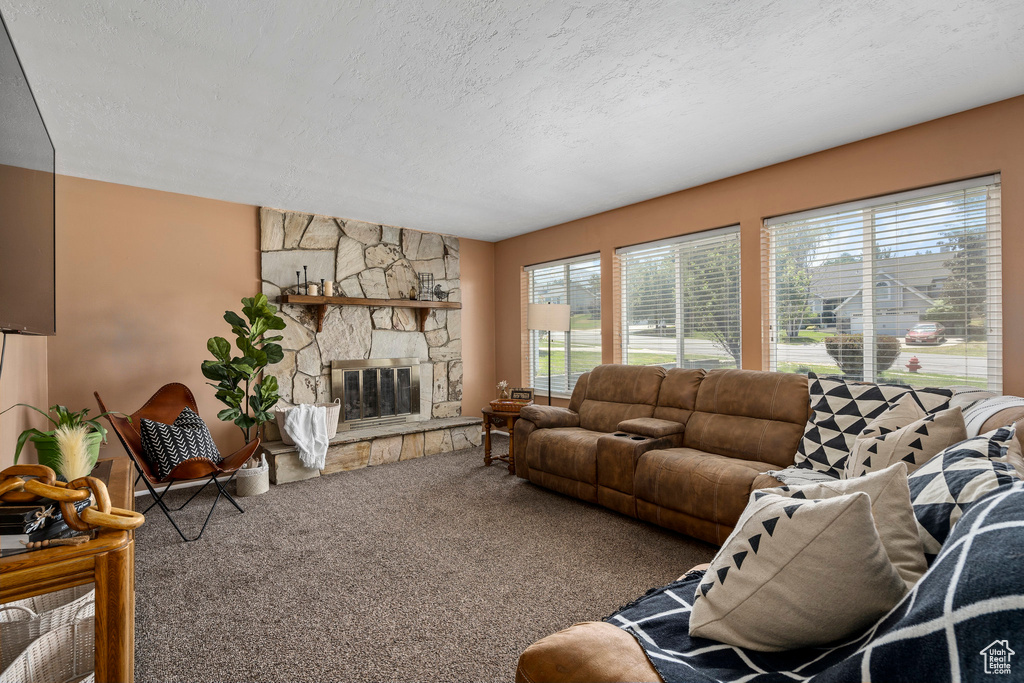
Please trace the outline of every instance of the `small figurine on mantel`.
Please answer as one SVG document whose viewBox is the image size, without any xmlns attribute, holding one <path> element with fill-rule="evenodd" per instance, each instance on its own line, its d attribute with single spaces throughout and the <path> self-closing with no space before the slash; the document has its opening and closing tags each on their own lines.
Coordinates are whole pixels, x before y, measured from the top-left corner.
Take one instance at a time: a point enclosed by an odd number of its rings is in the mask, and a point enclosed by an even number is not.
<svg viewBox="0 0 1024 683">
<path fill-rule="evenodd" d="M 416 287 L 411 287 L 408 296 L 409 300 L 416 300 L 417 296 L 417 291 Z"/>
</svg>

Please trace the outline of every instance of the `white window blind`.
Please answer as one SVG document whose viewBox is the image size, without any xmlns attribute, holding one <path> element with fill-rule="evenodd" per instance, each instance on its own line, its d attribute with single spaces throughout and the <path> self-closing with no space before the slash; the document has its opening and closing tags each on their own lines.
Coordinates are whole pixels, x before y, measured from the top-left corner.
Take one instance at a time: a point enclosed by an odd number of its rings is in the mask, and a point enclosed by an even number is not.
<svg viewBox="0 0 1024 683">
<path fill-rule="evenodd" d="M 1001 391 L 1002 367 L 1000 181 L 996 175 L 769 219 L 763 228 L 769 299 L 765 321 L 771 370 L 840 374 L 869 381 L 888 381 L 920 386 L 970 385 Z"/>
<path fill-rule="evenodd" d="M 622 314 L 621 334 L 622 358 L 625 364 L 697 368 L 741 368 L 740 234 L 738 225 L 726 228 L 618 249 Z"/>
<path fill-rule="evenodd" d="M 553 394 L 570 394 L 579 376 L 602 363 L 600 254 L 591 254 L 527 267 L 528 287 L 528 303 L 570 304 L 570 332 L 529 331 L 528 357 L 525 364 L 529 371 L 529 384 L 539 392 L 547 392 L 549 375 Z M 548 338 L 551 334 L 551 356 L 548 358 Z"/>
</svg>

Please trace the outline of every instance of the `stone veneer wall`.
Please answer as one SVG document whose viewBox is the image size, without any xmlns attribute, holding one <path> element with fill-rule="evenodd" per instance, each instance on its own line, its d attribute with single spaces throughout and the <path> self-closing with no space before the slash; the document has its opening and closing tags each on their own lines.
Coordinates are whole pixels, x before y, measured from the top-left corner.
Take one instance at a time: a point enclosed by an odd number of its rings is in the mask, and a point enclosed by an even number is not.
<svg viewBox="0 0 1024 683">
<path fill-rule="evenodd" d="M 310 282 L 319 284 L 320 279 L 335 281 L 335 296 L 408 300 L 409 289 L 418 285 L 417 272 L 430 272 L 454 302 L 461 301 L 459 274 L 459 238 L 352 220 L 262 208 L 260 212 L 262 289 L 274 303 L 281 294 L 296 292 L 296 273 L 306 266 Z M 317 334 L 314 308 L 284 304 L 281 311 L 288 325 L 283 334 L 284 361 L 267 370 L 279 379 L 281 405 L 330 401 L 330 361 L 335 360 L 413 357 L 420 358 L 421 417 L 459 417 L 461 409 L 463 368 L 461 357 L 461 310 L 435 308 L 427 318 L 424 332 L 419 331 L 416 310 L 399 307 L 329 306 L 321 332 Z M 267 438 L 276 438 L 276 428 L 269 428 Z"/>
</svg>

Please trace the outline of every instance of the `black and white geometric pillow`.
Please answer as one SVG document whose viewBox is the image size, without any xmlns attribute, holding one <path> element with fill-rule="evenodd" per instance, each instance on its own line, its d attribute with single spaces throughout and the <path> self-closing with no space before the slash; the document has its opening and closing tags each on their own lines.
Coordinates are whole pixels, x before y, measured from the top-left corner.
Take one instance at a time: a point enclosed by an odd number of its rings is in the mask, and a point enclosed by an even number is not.
<svg viewBox="0 0 1024 683">
<path fill-rule="evenodd" d="M 968 506 L 992 490 L 1022 479 L 1008 458 L 1017 456 L 1011 453 L 1016 428 L 1010 425 L 956 444 L 944 450 L 910 475 L 908 480 L 913 508 L 927 561 L 931 564 L 941 549 L 952 529 Z"/>
<path fill-rule="evenodd" d="M 221 462 L 222 458 L 205 423 L 198 415 L 186 407 L 171 425 L 145 419 L 141 420 L 141 435 L 144 455 L 156 467 L 158 479 L 165 479 L 177 465 L 191 458 L 205 458 L 216 464 Z"/>
<path fill-rule="evenodd" d="M 914 389 L 904 386 L 851 382 L 842 379 L 820 378 L 813 373 L 808 373 L 809 396 L 813 412 L 807 424 L 794 461 L 796 467 L 816 470 L 840 479 L 857 436 L 875 419 L 902 397 L 909 394 L 928 413 L 948 408 L 953 391 L 941 389 Z"/>
</svg>

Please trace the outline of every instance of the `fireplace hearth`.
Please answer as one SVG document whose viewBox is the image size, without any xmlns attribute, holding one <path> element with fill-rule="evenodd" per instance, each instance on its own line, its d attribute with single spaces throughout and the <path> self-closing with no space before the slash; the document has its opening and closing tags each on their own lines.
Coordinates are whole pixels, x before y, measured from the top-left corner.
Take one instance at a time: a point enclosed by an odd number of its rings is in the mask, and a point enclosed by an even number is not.
<svg viewBox="0 0 1024 683">
<path fill-rule="evenodd" d="M 331 380 L 332 398 L 341 400 L 341 410 L 339 428 L 343 430 L 420 420 L 420 383 L 418 358 L 393 358 L 395 359 L 345 360 L 331 362 Z"/>
</svg>

